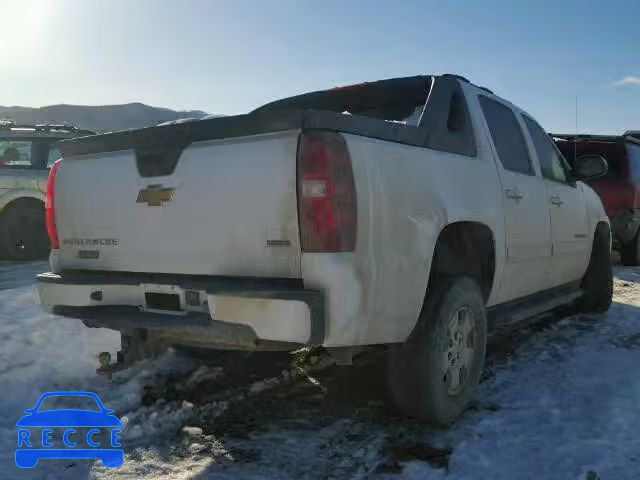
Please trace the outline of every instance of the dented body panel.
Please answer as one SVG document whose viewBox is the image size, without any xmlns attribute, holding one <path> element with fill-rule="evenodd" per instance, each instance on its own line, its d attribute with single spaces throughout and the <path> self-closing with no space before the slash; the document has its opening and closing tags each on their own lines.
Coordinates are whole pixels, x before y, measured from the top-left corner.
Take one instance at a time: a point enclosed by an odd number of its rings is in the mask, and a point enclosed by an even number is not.
<svg viewBox="0 0 640 480">
<path fill-rule="evenodd" d="M 340 254 L 302 254 L 302 277 L 309 286 L 327 288 L 327 309 L 330 319 L 325 345 L 337 346 L 353 344 L 399 342 L 405 340 L 417 321 L 426 291 L 435 245 L 440 232 L 449 224 L 467 221 L 482 223 L 490 228 L 498 246 L 502 240 L 503 222 L 500 205 L 500 192 L 493 163 L 484 159 L 446 153 L 345 134 L 351 155 L 358 196 L 358 239 L 355 252 Z M 494 303 L 498 297 L 494 286 L 488 303 Z M 477 188 L 478 179 L 482 179 L 488 188 Z M 501 265 L 497 264 L 496 285 L 500 276 Z"/>
</svg>

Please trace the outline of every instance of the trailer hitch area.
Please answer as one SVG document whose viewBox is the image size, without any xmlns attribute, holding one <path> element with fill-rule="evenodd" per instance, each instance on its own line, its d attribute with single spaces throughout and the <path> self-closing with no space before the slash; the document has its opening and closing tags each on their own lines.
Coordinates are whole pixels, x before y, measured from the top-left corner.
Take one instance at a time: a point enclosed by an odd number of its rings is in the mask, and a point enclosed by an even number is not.
<svg viewBox="0 0 640 480">
<path fill-rule="evenodd" d="M 122 351 L 117 351 L 117 361 L 112 363 L 112 355 L 108 352 L 100 352 L 97 356 L 97 360 L 99 365 L 96 369 L 96 373 L 101 376 L 104 376 L 110 380 L 112 375 L 117 372 L 125 369 L 130 366 L 132 362 L 125 362 L 125 356 Z"/>
</svg>

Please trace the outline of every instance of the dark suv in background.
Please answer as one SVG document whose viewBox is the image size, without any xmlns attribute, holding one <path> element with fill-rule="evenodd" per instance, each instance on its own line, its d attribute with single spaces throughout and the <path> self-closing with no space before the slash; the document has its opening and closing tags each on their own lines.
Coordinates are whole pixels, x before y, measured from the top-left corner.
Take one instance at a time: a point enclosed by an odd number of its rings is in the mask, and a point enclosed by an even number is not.
<svg viewBox="0 0 640 480">
<path fill-rule="evenodd" d="M 620 251 L 623 265 L 636 266 L 640 264 L 640 131 L 628 131 L 621 135 L 574 135 L 552 134 L 556 144 L 572 167 L 577 157 L 588 154 L 602 155 L 608 162 L 608 172 L 605 176 L 587 182 L 599 195 L 610 219 L 614 238 L 614 248 Z"/>
</svg>

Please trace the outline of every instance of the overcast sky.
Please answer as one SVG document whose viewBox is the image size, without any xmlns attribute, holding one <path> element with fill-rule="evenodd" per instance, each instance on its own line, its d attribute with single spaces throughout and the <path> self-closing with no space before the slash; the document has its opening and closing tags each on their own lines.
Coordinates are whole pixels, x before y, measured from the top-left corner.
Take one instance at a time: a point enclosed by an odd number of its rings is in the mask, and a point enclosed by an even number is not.
<svg viewBox="0 0 640 480">
<path fill-rule="evenodd" d="M 348 83 L 424 73 L 457 73 L 493 90 L 535 116 L 549 131 L 575 132 L 575 97 L 579 104 L 579 131 L 616 132 L 640 127 L 640 2 L 475 1 L 277 0 L 107 0 L 0 0 L 0 44 L 3 50 L 0 71 L 0 105 L 39 106 L 58 103 L 99 104 L 138 102 L 177 109 L 197 109 L 224 114 L 241 113 L 276 98 Z"/>
</svg>

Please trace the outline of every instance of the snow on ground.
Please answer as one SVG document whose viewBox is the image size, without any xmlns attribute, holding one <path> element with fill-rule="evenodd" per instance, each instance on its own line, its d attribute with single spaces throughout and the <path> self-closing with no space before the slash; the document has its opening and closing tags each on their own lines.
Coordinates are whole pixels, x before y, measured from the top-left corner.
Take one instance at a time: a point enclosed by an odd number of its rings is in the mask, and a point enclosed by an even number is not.
<svg viewBox="0 0 640 480">
<path fill-rule="evenodd" d="M 616 285 L 616 302 L 608 314 L 602 318 L 574 317 L 560 321 L 549 330 L 532 338 L 520 348 L 516 357 L 480 388 L 479 401 L 491 406 L 492 412 L 481 411 L 467 415 L 458 427 L 441 435 L 441 441 L 455 446 L 449 462 L 450 477 L 460 479 L 484 478 L 501 479 L 524 478 L 564 479 L 585 478 L 588 471 L 597 472 L 602 479 L 640 479 L 640 437 L 637 432 L 640 425 L 640 376 L 635 374 L 640 358 L 640 284 L 627 282 Z M 409 478 L 429 478 L 423 465 L 413 465 L 407 472 Z"/>
<path fill-rule="evenodd" d="M 40 309 L 35 291 L 32 286 L 35 273 L 46 269 L 44 262 L 24 265 L 15 264 L 3 265 L 0 271 L 0 349 L 0 465 L 7 478 L 27 478 L 39 475 L 37 471 L 21 472 L 14 464 L 14 453 L 17 437 L 15 424 L 22 415 L 24 409 L 33 407 L 42 393 L 52 390 L 92 389 L 95 385 L 95 349 L 114 350 L 120 339 L 113 333 L 90 331 L 74 321 L 52 322 L 53 318 Z"/>
<path fill-rule="evenodd" d="M 112 331 L 86 328 L 78 321 L 60 318 L 41 312 L 32 283 L 33 274 L 46 268 L 44 264 L 0 264 L 0 478 L 37 478 L 258 479 L 262 478 L 357 479 L 580 479 L 595 478 L 623 480 L 640 478 L 640 376 L 635 373 L 640 361 L 640 269 L 617 267 L 614 306 L 602 317 L 579 316 L 547 320 L 497 339 L 490 345 L 486 373 L 472 407 L 451 430 L 436 429 L 398 416 L 385 406 L 381 366 L 374 357 L 352 368 L 336 367 L 320 372 L 313 378 L 293 378 L 282 358 L 246 357 L 202 365 L 172 351 L 153 361 L 145 361 L 114 375 L 110 382 L 95 375 L 97 352 L 117 351 L 120 337 Z M 17 433 L 15 423 L 45 390 L 95 390 L 108 408 L 114 408 L 125 424 L 122 437 L 127 459 L 121 469 L 104 469 L 99 462 L 41 461 L 34 470 L 18 470 L 13 461 Z"/>
<path fill-rule="evenodd" d="M 14 451 L 17 444 L 17 430 L 14 424 L 22 417 L 24 409 L 33 407 L 44 392 L 59 390 L 74 390 L 95 391 L 109 408 L 115 408 L 119 414 L 133 410 L 132 417 L 144 415 L 144 409 L 140 409 L 140 391 L 141 379 L 162 371 L 164 364 L 154 365 L 151 373 L 145 370 L 143 364 L 114 379 L 116 391 L 94 372 L 97 366 L 96 353 L 108 350 L 114 357 L 120 346 L 119 334 L 110 330 L 86 328 L 79 320 L 66 319 L 48 314 L 41 309 L 33 283 L 35 274 L 47 270 L 46 262 L 36 262 L 31 264 L 5 264 L 0 267 L 0 473 L 0 478 L 70 478 L 71 473 L 76 478 L 86 478 L 92 462 L 78 462 L 72 471 L 64 468 L 75 462 L 70 461 L 61 466 L 59 462 L 42 463 L 32 470 L 21 470 L 16 467 L 14 461 Z M 171 358 L 164 358 L 164 363 L 177 368 L 178 363 Z M 78 476 L 75 470 L 84 470 Z"/>
</svg>

